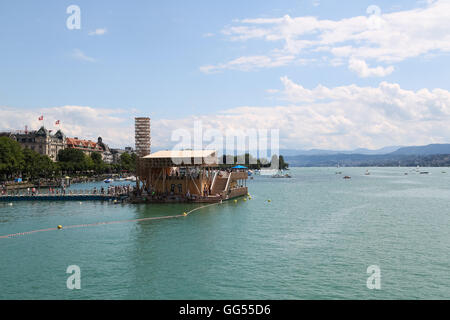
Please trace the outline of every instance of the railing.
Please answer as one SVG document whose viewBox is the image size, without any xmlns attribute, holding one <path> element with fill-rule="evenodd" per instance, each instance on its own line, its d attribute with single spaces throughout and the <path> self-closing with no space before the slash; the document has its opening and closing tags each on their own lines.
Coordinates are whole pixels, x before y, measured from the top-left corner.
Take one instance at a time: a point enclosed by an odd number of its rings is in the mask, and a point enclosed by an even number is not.
<svg viewBox="0 0 450 320">
<path fill-rule="evenodd" d="M 226 185 L 224 191 L 226 191 L 230 188 L 229 187 L 231 180 L 232 175 L 230 174 L 229 173 Z"/>
<path fill-rule="evenodd" d="M 210 191 L 212 192 L 214 189 L 215 184 L 216 180 L 217 177 L 219 172 L 217 171 L 216 171 L 212 182 L 211 184 Z"/>
<path fill-rule="evenodd" d="M 248 177 L 248 173 L 246 172 L 232 172 L 231 174 L 231 178 L 232 180 L 247 179 Z"/>
</svg>

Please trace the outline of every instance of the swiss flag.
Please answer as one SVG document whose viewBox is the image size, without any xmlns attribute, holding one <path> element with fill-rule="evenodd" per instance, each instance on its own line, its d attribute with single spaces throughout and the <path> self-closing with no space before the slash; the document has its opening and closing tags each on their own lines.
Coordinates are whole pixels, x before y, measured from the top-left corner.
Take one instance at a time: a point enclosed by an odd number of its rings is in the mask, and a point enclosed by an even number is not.
<svg viewBox="0 0 450 320">
<path fill-rule="evenodd" d="M 42 121 L 44 117 L 43 116 L 43 115 L 39 117 L 38 120 L 41 121 Z"/>
<path fill-rule="evenodd" d="M 59 125 L 60 124 L 60 120 L 57 120 L 55 123 L 55 125 Z"/>
</svg>

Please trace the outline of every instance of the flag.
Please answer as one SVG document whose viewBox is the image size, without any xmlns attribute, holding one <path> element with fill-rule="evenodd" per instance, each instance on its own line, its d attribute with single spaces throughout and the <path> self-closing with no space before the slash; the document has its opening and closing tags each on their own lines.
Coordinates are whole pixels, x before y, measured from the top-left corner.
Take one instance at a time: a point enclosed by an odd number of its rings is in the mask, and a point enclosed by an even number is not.
<svg viewBox="0 0 450 320">
<path fill-rule="evenodd" d="M 60 120 L 57 120 L 55 123 L 55 125 L 59 125 L 60 124 Z"/>
<path fill-rule="evenodd" d="M 41 121 L 42 121 L 44 117 L 43 116 L 43 115 L 39 117 L 38 120 Z"/>
</svg>

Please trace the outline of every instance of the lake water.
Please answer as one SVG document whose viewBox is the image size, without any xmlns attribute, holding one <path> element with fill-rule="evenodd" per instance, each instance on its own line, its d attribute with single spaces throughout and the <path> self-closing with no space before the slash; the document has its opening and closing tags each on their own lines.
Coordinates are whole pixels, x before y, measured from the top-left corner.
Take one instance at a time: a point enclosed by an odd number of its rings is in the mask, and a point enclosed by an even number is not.
<svg viewBox="0 0 450 320">
<path fill-rule="evenodd" d="M 337 168 L 293 168 L 290 172 L 292 179 L 276 179 L 258 176 L 248 182 L 251 200 L 231 201 L 199 210 L 186 217 L 161 220 L 119 223 L 36 233 L 0 240 L 0 299 L 450 299 L 450 168 L 428 168 L 430 175 L 420 174 L 409 168 L 370 168 L 370 175 L 364 175 L 366 168 L 340 168 L 341 175 L 335 174 Z M 64 226 L 172 215 L 177 215 L 200 205 L 137 205 L 94 202 L 18 202 L 11 205 L 0 202 L 0 235 Z M 69 290 L 66 286 L 68 265 L 78 265 L 81 270 L 81 290 Z M 366 285 L 367 267 L 378 265 L 381 271 L 381 290 L 369 290 Z M 86 189 L 102 183 L 71 186 L 75 189 Z M 352 176 L 344 181 L 343 175 Z"/>
</svg>

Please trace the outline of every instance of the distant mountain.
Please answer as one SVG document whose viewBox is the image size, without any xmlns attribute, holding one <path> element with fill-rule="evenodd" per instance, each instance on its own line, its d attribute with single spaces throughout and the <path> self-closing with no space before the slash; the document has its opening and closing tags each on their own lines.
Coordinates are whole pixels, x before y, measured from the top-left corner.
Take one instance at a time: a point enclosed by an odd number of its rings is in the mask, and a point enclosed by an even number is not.
<svg viewBox="0 0 450 320">
<path fill-rule="evenodd" d="M 431 145 L 422 146 L 418 146 L 402 147 L 395 151 L 390 153 L 392 155 L 425 155 L 446 154 L 450 154 L 450 144 L 429 144 Z"/>
<path fill-rule="evenodd" d="M 325 155 L 350 154 L 374 155 L 381 154 L 386 154 L 391 153 L 403 147 L 400 146 L 387 146 L 389 147 L 384 147 L 380 149 L 373 150 L 364 148 L 360 148 L 352 150 L 345 150 L 341 151 L 337 150 L 313 149 L 308 150 L 288 149 L 281 149 L 280 152 L 283 156 L 298 156 L 302 155 L 306 156 Z"/>
<path fill-rule="evenodd" d="M 348 153 L 359 154 L 364 154 L 369 155 L 374 154 L 372 155 L 379 154 L 385 154 L 394 152 L 403 147 L 401 146 L 387 146 L 389 147 L 385 147 L 378 149 L 373 150 L 364 148 L 360 148 L 356 149 Z"/>
<path fill-rule="evenodd" d="M 418 165 L 423 166 L 446 166 L 450 165 L 450 144 L 432 144 L 425 146 L 421 146 L 401 147 L 392 152 L 388 152 L 397 147 L 389 147 L 377 150 L 357 149 L 349 153 L 341 152 L 333 154 L 302 154 L 294 156 L 285 156 L 285 160 L 291 167 L 300 166 L 349 166 L 414 166 Z M 376 152 L 384 152 L 388 153 L 380 154 Z M 352 153 L 358 151 L 360 153 Z"/>
</svg>

